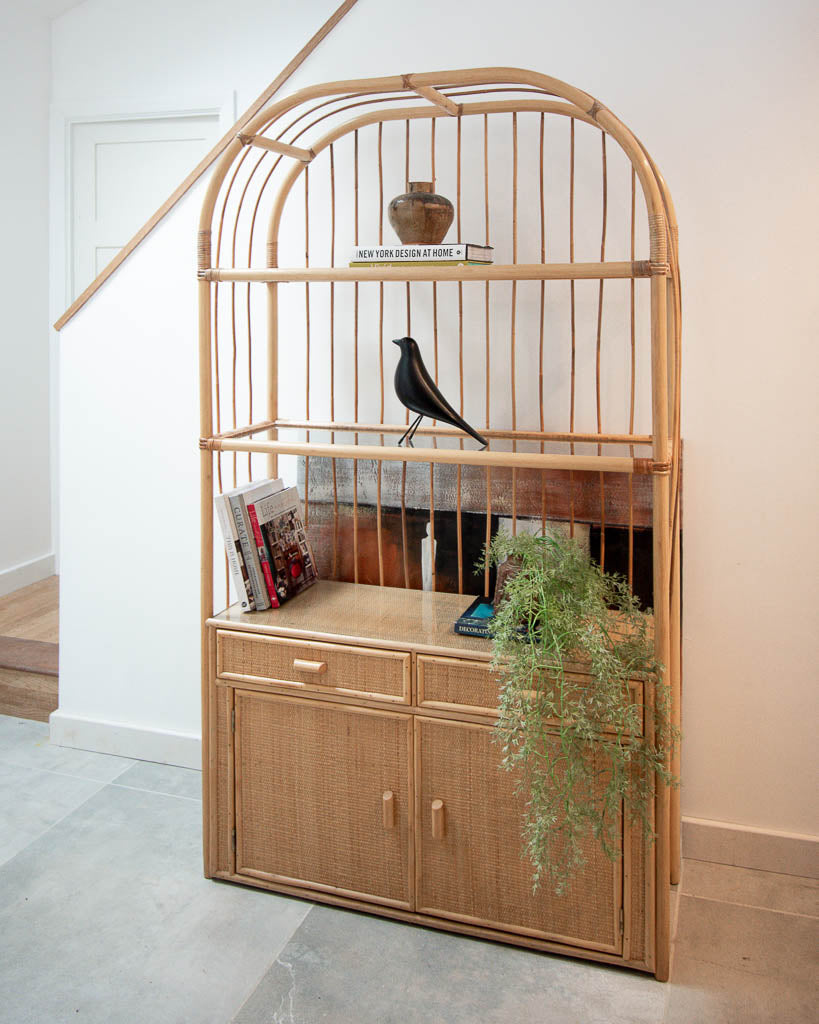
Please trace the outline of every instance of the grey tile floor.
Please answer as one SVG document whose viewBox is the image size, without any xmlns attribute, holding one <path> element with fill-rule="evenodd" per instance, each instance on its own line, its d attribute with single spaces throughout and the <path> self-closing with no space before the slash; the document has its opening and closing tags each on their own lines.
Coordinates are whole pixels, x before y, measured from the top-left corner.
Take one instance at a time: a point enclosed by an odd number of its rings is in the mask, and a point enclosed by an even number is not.
<svg viewBox="0 0 819 1024">
<path fill-rule="evenodd" d="M 671 983 L 665 985 L 636 973 L 478 941 L 207 880 L 201 874 L 199 772 L 50 746 L 44 724 L 0 716 L 0 1023 L 43 1024 L 74 1021 L 98 1024 L 422 1024 L 701 1024 L 812 1024 L 817 1018 L 817 949 L 819 945 L 818 886 L 807 879 L 688 861 L 676 903 L 678 923 Z"/>
</svg>

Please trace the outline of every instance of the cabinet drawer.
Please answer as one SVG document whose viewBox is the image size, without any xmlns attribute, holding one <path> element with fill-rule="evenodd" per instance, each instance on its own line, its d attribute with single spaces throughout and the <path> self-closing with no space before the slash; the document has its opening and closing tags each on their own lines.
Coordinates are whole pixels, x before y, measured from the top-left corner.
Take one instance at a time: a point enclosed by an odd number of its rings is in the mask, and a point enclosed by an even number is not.
<svg viewBox="0 0 819 1024">
<path fill-rule="evenodd" d="M 486 715 L 497 716 L 498 700 L 500 684 L 498 676 L 492 669 L 489 663 L 454 658 L 419 655 L 417 659 L 417 696 L 419 706 Z M 591 677 L 581 672 L 566 672 L 567 683 L 580 687 L 589 686 Z M 642 708 L 643 684 L 633 679 L 629 685 L 632 700 Z M 557 724 L 556 720 L 549 719 L 548 724 Z"/>
<path fill-rule="evenodd" d="M 418 655 L 417 662 L 417 689 L 419 705 L 447 710 L 459 710 L 491 715 L 497 715 L 499 684 L 498 676 L 492 672 L 489 663 L 454 658 Z"/>
<path fill-rule="evenodd" d="M 408 653 L 266 636 L 219 630 L 217 634 L 217 675 L 222 678 L 242 682 L 261 682 L 319 692 L 330 692 L 407 704 L 410 700 L 410 657 Z"/>
</svg>

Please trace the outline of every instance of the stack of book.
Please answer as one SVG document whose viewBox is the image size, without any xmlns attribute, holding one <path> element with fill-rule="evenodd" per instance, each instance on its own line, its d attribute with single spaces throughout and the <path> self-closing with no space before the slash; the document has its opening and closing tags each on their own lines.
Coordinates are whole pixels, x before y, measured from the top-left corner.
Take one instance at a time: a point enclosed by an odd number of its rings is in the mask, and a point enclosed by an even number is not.
<svg viewBox="0 0 819 1024">
<path fill-rule="evenodd" d="M 493 263 L 493 247 L 466 243 L 458 243 L 446 244 L 442 243 L 437 245 L 360 246 L 354 248 L 349 267 L 410 266 L 439 266 L 473 264 L 484 265 Z"/>
<path fill-rule="evenodd" d="M 231 580 L 238 601 L 243 611 L 253 611 L 279 607 L 281 603 L 304 590 L 317 580 L 314 560 L 303 522 L 300 500 L 296 487 L 285 488 L 281 478 L 250 483 L 215 497 L 216 514 L 224 537 Z"/>
</svg>

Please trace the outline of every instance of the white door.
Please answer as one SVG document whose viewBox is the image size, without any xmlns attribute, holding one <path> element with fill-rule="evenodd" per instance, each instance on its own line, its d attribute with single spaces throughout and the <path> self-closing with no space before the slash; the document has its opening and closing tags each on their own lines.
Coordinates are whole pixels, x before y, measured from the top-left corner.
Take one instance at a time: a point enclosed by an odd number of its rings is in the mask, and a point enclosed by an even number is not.
<svg viewBox="0 0 819 1024">
<path fill-rule="evenodd" d="M 72 301 L 89 285 L 119 251 L 169 197 L 220 137 L 220 119 L 216 113 L 193 114 L 82 122 L 74 122 L 71 127 L 71 228 L 70 291 Z"/>
</svg>

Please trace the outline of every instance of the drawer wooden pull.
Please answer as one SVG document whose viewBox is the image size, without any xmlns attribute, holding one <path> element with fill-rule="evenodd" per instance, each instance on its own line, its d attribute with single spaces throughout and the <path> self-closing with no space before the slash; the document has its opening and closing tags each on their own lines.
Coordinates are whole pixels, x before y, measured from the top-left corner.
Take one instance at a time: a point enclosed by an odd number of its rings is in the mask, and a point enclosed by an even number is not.
<svg viewBox="0 0 819 1024">
<path fill-rule="evenodd" d="M 293 664 L 294 669 L 298 671 L 307 672 L 315 674 L 322 674 L 326 672 L 327 668 L 327 663 L 323 662 L 298 659 L 294 659 Z"/>
<path fill-rule="evenodd" d="M 395 826 L 395 801 L 393 791 L 385 791 L 382 796 L 382 803 L 383 825 L 385 829 L 393 829 Z"/>
<path fill-rule="evenodd" d="M 439 799 L 435 799 L 431 805 L 432 833 L 433 839 L 439 839 L 443 838 L 445 831 L 445 813 L 443 801 Z"/>
</svg>

